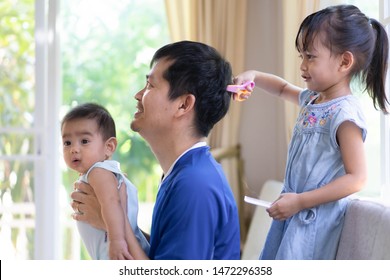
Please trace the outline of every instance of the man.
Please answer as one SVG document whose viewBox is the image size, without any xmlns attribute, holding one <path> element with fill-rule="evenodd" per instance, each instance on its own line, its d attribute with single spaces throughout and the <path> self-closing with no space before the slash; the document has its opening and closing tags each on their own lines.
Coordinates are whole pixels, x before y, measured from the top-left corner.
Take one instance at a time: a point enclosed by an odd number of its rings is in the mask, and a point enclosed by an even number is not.
<svg viewBox="0 0 390 280">
<path fill-rule="evenodd" d="M 227 85 L 231 83 L 232 75 L 231 67 L 214 48 L 198 42 L 182 41 L 161 47 L 152 58 L 150 72 L 147 76 L 146 86 L 135 95 L 137 102 L 137 111 L 131 124 L 131 128 L 142 136 L 149 144 L 160 164 L 164 173 L 157 196 L 153 214 L 150 241 L 150 251 L 148 257 L 143 253 L 130 229 L 129 247 L 134 258 L 167 259 L 240 259 L 240 247 L 239 224 L 237 209 L 233 195 L 221 166 L 213 159 L 205 142 L 207 136 L 214 125 L 226 115 L 232 94 L 226 91 Z M 83 192 L 72 192 L 73 203 L 72 207 L 83 213 L 74 215 L 75 220 L 84 221 L 100 228 L 104 227 L 100 214 L 91 206 L 97 203 L 93 193 L 87 185 L 77 183 L 75 187 Z"/>
</svg>

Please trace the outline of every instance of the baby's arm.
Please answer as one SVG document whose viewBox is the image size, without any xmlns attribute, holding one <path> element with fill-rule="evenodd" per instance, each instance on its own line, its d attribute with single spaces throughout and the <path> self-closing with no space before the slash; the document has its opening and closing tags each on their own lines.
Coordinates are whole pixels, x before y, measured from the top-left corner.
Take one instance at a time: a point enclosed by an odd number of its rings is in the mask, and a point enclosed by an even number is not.
<svg viewBox="0 0 390 280">
<path fill-rule="evenodd" d="M 248 81 L 254 81 L 256 87 L 260 88 L 273 95 L 278 96 L 284 99 L 292 102 L 298 104 L 299 93 L 303 90 L 298 87 L 275 75 L 253 70 L 249 70 L 237 75 L 234 79 L 235 84 L 242 84 Z"/>
<path fill-rule="evenodd" d="M 129 247 L 130 252 L 132 257 L 136 260 L 145 260 L 149 259 L 140 245 L 137 239 L 136 238 L 134 233 L 128 221 L 128 219 L 125 225 L 126 229 L 125 231 L 126 233 L 126 241 Z"/>
<path fill-rule="evenodd" d="M 116 178 L 111 172 L 101 168 L 95 168 L 89 173 L 88 180 L 95 192 L 97 198 L 101 206 L 102 217 L 106 225 L 108 235 L 109 249 L 109 259 L 133 259 L 129 252 L 125 234 L 127 218 L 125 216 L 121 204 L 117 186 L 118 183 Z"/>
<path fill-rule="evenodd" d="M 128 248 L 132 257 L 137 260 L 143 260 L 148 259 L 148 257 L 140 245 L 134 233 L 128 220 L 129 219 L 126 219 L 125 224 L 125 231 L 126 241 L 128 245 Z M 127 214 L 127 195 L 125 186 L 124 186 L 120 188 L 119 193 L 125 217 Z"/>
<path fill-rule="evenodd" d="M 279 220 L 283 220 L 304 209 L 311 208 L 316 206 L 322 204 L 338 200 L 361 190 L 365 185 L 367 174 L 364 147 L 361 130 L 359 127 L 352 122 L 347 121 L 342 123 L 339 127 L 337 133 L 337 137 L 346 174 L 340 177 L 326 185 L 318 189 L 311 191 L 298 194 L 294 193 L 285 193 L 280 196 L 267 211 L 272 218 Z"/>
</svg>

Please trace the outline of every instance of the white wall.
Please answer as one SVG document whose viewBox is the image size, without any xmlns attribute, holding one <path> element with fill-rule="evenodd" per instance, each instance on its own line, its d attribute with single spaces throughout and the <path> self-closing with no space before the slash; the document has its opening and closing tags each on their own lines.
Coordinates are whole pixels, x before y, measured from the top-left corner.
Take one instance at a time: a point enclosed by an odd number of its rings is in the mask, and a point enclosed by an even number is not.
<svg viewBox="0 0 390 280">
<path fill-rule="evenodd" d="M 287 150 L 286 139 L 284 128 L 284 102 L 257 89 L 256 89 L 248 101 L 242 103 L 242 108 L 239 140 L 242 146 L 242 154 L 245 166 L 245 173 L 248 186 L 245 194 L 257 197 L 264 182 L 269 179 L 283 180 Z M 282 19 L 281 2 L 284 0 L 248 0 L 247 37 L 245 59 L 245 69 L 254 69 L 272 73 L 278 75 L 282 75 L 282 61 L 283 59 L 281 30 L 282 26 Z M 253 212 L 253 207 L 247 206 L 248 213 Z"/>
</svg>

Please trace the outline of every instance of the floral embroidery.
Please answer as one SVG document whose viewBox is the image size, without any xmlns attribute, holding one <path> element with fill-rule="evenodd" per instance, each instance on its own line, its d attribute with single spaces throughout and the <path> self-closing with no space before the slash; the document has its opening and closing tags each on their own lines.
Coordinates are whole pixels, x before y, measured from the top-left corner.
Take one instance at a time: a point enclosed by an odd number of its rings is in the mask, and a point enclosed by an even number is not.
<svg viewBox="0 0 390 280">
<path fill-rule="evenodd" d="M 332 119 L 336 109 L 337 109 L 339 103 L 335 103 L 337 104 L 334 104 L 329 107 L 322 108 L 320 107 L 317 109 L 309 111 L 306 106 L 303 107 L 299 116 L 297 128 L 301 128 L 320 127 L 324 127 L 328 122 L 328 121 Z M 308 105 L 312 104 L 311 103 L 310 101 L 313 100 L 315 96 L 310 96 L 310 100 L 307 104 Z"/>
<path fill-rule="evenodd" d="M 308 118 L 308 122 L 312 125 L 313 125 L 317 122 L 317 118 L 313 112 L 312 113 Z"/>
<path fill-rule="evenodd" d="M 326 124 L 326 119 L 324 118 L 325 119 L 321 119 L 319 123 L 322 127 L 323 126 Z"/>
</svg>

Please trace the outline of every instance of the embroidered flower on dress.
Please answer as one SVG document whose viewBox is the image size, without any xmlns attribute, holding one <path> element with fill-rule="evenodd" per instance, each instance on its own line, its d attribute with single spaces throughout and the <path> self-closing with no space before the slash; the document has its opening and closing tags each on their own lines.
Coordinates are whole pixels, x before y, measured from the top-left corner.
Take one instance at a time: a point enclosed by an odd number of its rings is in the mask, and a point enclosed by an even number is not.
<svg viewBox="0 0 390 280">
<path fill-rule="evenodd" d="M 319 126 L 323 127 L 327 124 L 328 120 L 332 119 L 335 112 L 335 110 L 338 106 L 338 104 L 334 104 L 331 106 L 323 109 L 319 109 L 311 111 L 308 110 L 306 106 L 302 109 L 300 114 L 299 117 L 298 123 L 298 127 L 305 128 Z"/>
<path fill-rule="evenodd" d="M 314 112 L 313 111 L 309 117 L 308 118 L 308 122 L 311 124 L 309 125 L 314 125 L 317 121 L 317 117 L 316 117 Z"/>
<path fill-rule="evenodd" d="M 319 123 L 322 127 L 323 126 L 326 124 L 326 119 L 324 118 L 325 119 L 321 119 Z"/>
</svg>

